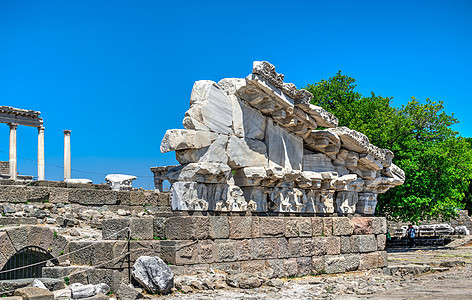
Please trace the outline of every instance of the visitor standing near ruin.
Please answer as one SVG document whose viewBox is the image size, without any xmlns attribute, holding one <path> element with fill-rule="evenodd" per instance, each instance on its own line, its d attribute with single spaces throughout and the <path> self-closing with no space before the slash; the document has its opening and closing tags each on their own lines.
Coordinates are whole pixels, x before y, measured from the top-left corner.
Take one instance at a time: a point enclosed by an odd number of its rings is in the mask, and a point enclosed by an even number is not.
<svg viewBox="0 0 472 300">
<path fill-rule="evenodd" d="M 416 231 L 414 227 L 410 224 L 407 232 L 408 238 L 409 240 L 409 244 L 410 248 L 415 245 L 414 240 L 416 236 Z"/>
</svg>

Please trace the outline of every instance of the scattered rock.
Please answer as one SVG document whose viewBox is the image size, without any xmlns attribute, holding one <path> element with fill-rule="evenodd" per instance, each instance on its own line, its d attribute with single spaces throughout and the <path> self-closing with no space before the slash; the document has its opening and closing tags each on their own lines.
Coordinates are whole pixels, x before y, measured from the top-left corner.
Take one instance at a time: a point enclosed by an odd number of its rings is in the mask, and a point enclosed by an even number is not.
<svg viewBox="0 0 472 300">
<path fill-rule="evenodd" d="M 34 279 L 31 285 L 33 287 L 41 288 L 44 289 L 48 290 L 46 286 L 43 283 L 43 282 L 38 279 Z"/>
<path fill-rule="evenodd" d="M 141 294 L 142 289 L 133 288 L 125 284 L 120 284 L 116 293 L 118 299 L 123 300 L 127 300 L 142 299 L 143 297 L 142 292 Z"/>
<path fill-rule="evenodd" d="M 99 293 L 103 293 L 106 294 L 110 291 L 110 287 L 106 284 L 105 283 L 101 283 L 96 285 L 88 284 L 89 285 L 75 284 L 76 285 L 70 287 L 72 299 L 81 299 L 95 296 Z"/>
<path fill-rule="evenodd" d="M 24 287 L 26 288 L 21 288 L 16 290 L 14 293 L 15 296 L 20 296 L 25 300 L 31 299 L 32 300 L 54 300 L 54 294 L 46 289 L 35 287 Z"/>
<path fill-rule="evenodd" d="M 241 274 L 231 275 L 227 277 L 226 282 L 229 286 L 242 288 L 243 289 L 250 289 L 260 287 L 262 284 L 261 280 L 259 280 L 259 278 L 252 274 L 246 273 L 239 273 Z"/>
<path fill-rule="evenodd" d="M 135 279 L 148 291 L 152 293 L 162 292 L 163 294 L 169 293 L 174 284 L 174 277 L 170 269 L 163 260 L 156 256 L 152 257 L 148 256 L 140 256 L 136 261 L 132 268 L 132 274 Z"/>
</svg>

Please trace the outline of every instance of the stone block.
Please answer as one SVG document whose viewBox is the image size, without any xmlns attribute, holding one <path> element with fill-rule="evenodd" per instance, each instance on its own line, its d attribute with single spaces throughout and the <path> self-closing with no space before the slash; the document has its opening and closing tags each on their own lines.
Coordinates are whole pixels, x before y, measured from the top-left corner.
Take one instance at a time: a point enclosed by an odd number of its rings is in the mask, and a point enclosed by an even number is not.
<svg viewBox="0 0 472 300">
<path fill-rule="evenodd" d="M 344 256 L 346 264 L 346 271 L 354 271 L 358 269 L 360 261 L 360 255 L 358 254 L 346 254 Z"/>
<path fill-rule="evenodd" d="M 307 238 L 301 238 L 302 242 L 302 244 L 301 255 L 304 256 L 309 257 L 307 256 L 312 256 L 314 252 L 314 242 L 312 238 L 310 237 L 311 238 L 305 237 Z"/>
<path fill-rule="evenodd" d="M 198 248 L 197 253 L 198 257 L 197 258 L 197 262 L 202 263 L 213 263 L 215 260 L 215 244 L 216 243 L 211 240 L 202 240 L 198 241 Z"/>
<path fill-rule="evenodd" d="M 154 235 L 154 220 L 151 218 L 131 218 L 130 221 L 130 231 L 131 239 L 146 240 L 152 240 Z"/>
<path fill-rule="evenodd" d="M 215 256 L 216 262 L 222 262 L 235 261 L 236 259 L 236 246 L 235 241 L 231 240 L 216 240 L 215 243 Z"/>
<path fill-rule="evenodd" d="M 265 261 L 265 276 L 269 278 L 279 278 L 285 276 L 284 264 L 284 260 L 282 259 L 270 259 Z"/>
<path fill-rule="evenodd" d="M 286 218 L 285 226 L 286 224 L 285 231 L 285 237 L 289 238 L 292 237 L 298 237 L 299 233 L 298 226 L 298 218 Z"/>
<path fill-rule="evenodd" d="M 312 217 L 312 228 L 313 236 L 322 236 L 323 234 L 323 227 L 324 229 L 323 222 L 323 218 L 319 217 Z"/>
<path fill-rule="evenodd" d="M 115 205 L 119 204 L 117 194 L 115 191 L 107 190 L 82 189 L 77 188 L 75 189 L 69 189 L 69 202 L 74 203 L 85 205 Z"/>
<path fill-rule="evenodd" d="M 49 188 L 49 202 L 54 203 L 69 203 L 69 192 L 67 188 Z"/>
<path fill-rule="evenodd" d="M 335 255 L 340 254 L 340 237 L 338 236 L 330 236 L 326 238 L 326 253 L 329 255 Z"/>
<path fill-rule="evenodd" d="M 160 241 L 130 241 L 130 257 L 132 264 L 141 256 L 161 256 L 161 252 Z M 118 257 L 127 251 L 127 244 L 126 242 L 122 243 L 115 243 L 113 246 L 114 257 Z M 126 256 L 124 260 L 127 264 Z M 126 248 L 124 251 L 123 252 L 123 248 Z M 122 267 L 128 267 L 126 265 Z"/>
<path fill-rule="evenodd" d="M 360 235 L 358 236 L 359 240 L 359 252 L 363 253 L 377 251 L 377 241 L 374 234 L 373 236 L 372 234 L 370 235 Z"/>
<path fill-rule="evenodd" d="M 247 104 L 239 100 L 235 97 L 232 97 L 233 119 L 233 125 L 234 131 L 236 136 L 250 138 L 254 139 L 263 140 L 266 123 L 265 118 L 259 111 L 253 108 Z"/>
<path fill-rule="evenodd" d="M 312 237 L 313 235 L 312 222 L 312 218 L 306 217 L 301 217 L 303 218 L 298 218 L 298 222 L 299 236 L 302 237 Z"/>
<path fill-rule="evenodd" d="M 257 217 L 252 217 L 251 234 L 252 238 L 257 238 L 261 237 L 261 227 L 260 222 L 261 224 L 261 218 Z"/>
<path fill-rule="evenodd" d="M 172 129 L 166 131 L 165 135 L 161 143 L 160 148 L 161 153 L 165 153 L 171 151 L 191 149 L 198 149 L 210 146 L 217 138 L 218 134 L 214 132 L 179 129 Z"/>
<path fill-rule="evenodd" d="M 176 241 L 169 240 L 160 241 L 161 251 L 161 259 L 168 263 L 178 265 L 191 264 L 196 263 L 197 257 L 197 241 L 190 240 Z"/>
<path fill-rule="evenodd" d="M 272 119 L 268 118 L 266 128 L 264 140 L 267 147 L 267 151 L 269 159 L 269 166 L 281 167 L 287 169 L 300 170 L 302 169 L 303 149 L 303 139 L 294 135 L 284 128 L 274 123 Z"/>
<path fill-rule="evenodd" d="M 0 202 L 19 203 L 23 203 L 27 201 L 27 194 L 26 187 L 21 186 L 0 186 Z"/>
<path fill-rule="evenodd" d="M 380 251 L 378 252 L 379 258 L 379 263 L 378 267 L 379 267 L 383 268 L 388 266 L 388 253 L 385 251 Z"/>
<path fill-rule="evenodd" d="M 20 288 L 15 291 L 14 294 L 15 296 L 19 296 L 26 300 L 54 300 L 54 294 L 51 292 L 49 290 L 35 287 L 23 287 L 25 288 Z"/>
<path fill-rule="evenodd" d="M 289 258 L 290 256 L 289 243 L 287 238 L 278 238 L 277 241 L 277 257 L 280 258 Z"/>
<path fill-rule="evenodd" d="M 233 169 L 237 168 L 254 167 L 267 167 L 268 165 L 267 149 L 265 144 L 261 141 L 255 139 L 245 138 L 239 138 L 235 136 L 230 136 L 227 149 L 228 157 L 228 165 Z"/>
<path fill-rule="evenodd" d="M 170 240 L 189 240 L 196 239 L 196 223 L 193 217 L 188 217 L 180 216 L 178 217 L 171 217 L 166 220 L 165 227 L 165 237 Z"/>
<path fill-rule="evenodd" d="M 325 236 L 329 236 L 333 234 L 333 218 L 329 217 L 324 217 L 323 219 L 322 217 L 323 223 L 323 235 Z"/>
<path fill-rule="evenodd" d="M 203 272 L 207 272 L 210 268 L 210 264 L 195 264 L 193 265 L 185 265 L 184 268 L 184 273 L 182 274 L 189 275 L 198 274 Z"/>
<path fill-rule="evenodd" d="M 372 233 L 377 235 L 378 234 L 386 234 L 387 225 L 386 223 L 386 219 L 382 217 L 373 217 L 372 220 Z"/>
<path fill-rule="evenodd" d="M 262 237 L 279 237 L 284 236 L 286 224 L 285 226 L 285 218 L 281 217 L 263 217 L 265 218 L 261 218 L 261 222 L 260 227 Z"/>
<path fill-rule="evenodd" d="M 59 255 L 62 253 L 67 253 L 68 251 L 68 246 L 69 242 L 66 237 L 65 237 L 61 235 L 58 235 L 54 237 L 52 245 L 52 250 L 51 254 L 55 257 L 61 256 Z M 69 258 L 66 257 L 62 257 L 62 258 L 63 259 L 59 258 L 59 262 L 61 262 L 64 258 L 64 260 Z"/>
<path fill-rule="evenodd" d="M 106 262 L 116 257 L 114 255 L 113 247 L 115 243 L 114 241 L 94 241 L 91 248 L 88 248 L 89 254 L 85 258 L 90 260 L 90 265 L 95 266 L 99 265 L 104 268 L 123 267 L 124 257 L 119 261 L 115 261 L 107 263 L 103 265 Z M 125 246 L 126 242 L 120 242 L 121 246 L 119 249 L 124 250 L 123 253 L 127 252 L 126 251 Z M 81 257 L 74 254 L 73 253 L 72 257 Z M 75 244 L 75 242 L 71 242 L 71 246 Z"/>
<path fill-rule="evenodd" d="M 229 226 L 229 235 L 230 239 L 247 239 L 252 237 L 252 219 L 253 218 L 249 217 L 230 216 L 229 218 L 228 216 Z"/>
<path fill-rule="evenodd" d="M 313 240 L 313 255 L 316 256 L 321 256 L 326 254 L 327 250 L 327 237 L 314 237 Z"/>
<path fill-rule="evenodd" d="M 244 273 L 257 274 L 261 274 L 261 275 L 265 274 L 265 261 L 263 260 L 253 260 L 251 261 L 245 261 L 241 262 L 240 267 L 241 265 L 241 272 Z"/>
<path fill-rule="evenodd" d="M 47 226 L 30 226 L 28 232 L 28 245 L 31 246 L 36 246 L 40 247 L 44 249 L 50 249 L 52 245 L 54 236 L 54 230 L 51 228 Z"/>
<path fill-rule="evenodd" d="M 381 251 L 385 250 L 386 244 L 386 235 L 384 234 L 380 234 L 376 236 L 377 242 L 377 250 Z"/>
<path fill-rule="evenodd" d="M 29 228 L 25 226 L 19 226 L 21 227 L 8 228 L 7 233 L 11 242 L 16 250 L 17 251 L 18 251 L 27 246 L 28 246 L 28 234 Z"/>
<path fill-rule="evenodd" d="M 110 288 L 113 293 L 118 289 L 119 285 L 122 281 L 121 274 L 117 270 L 101 268 L 93 268 L 86 272 L 88 281 L 88 284 L 93 284 L 106 283 Z"/>
<path fill-rule="evenodd" d="M 326 273 L 330 274 L 341 273 L 346 272 L 347 266 L 346 260 L 343 255 L 327 255 L 325 258 L 325 269 Z"/>
<path fill-rule="evenodd" d="M 296 258 L 290 258 L 284 260 L 284 264 L 285 276 L 288 277 L 292 277 L 297 276 L 298 272 L 298 266 Z"/>
<path fill-rule="evenodd" d="M 318 275 L 321 274 L 325 272 L 325 256 L 314 256 L 311 258 L 312 274 Z"/>
<path fill-rule="evenodd" d="M 240 261 L 247 260 L 252 260 L 254 257 L 254 252 L 255 254 L 254 247 L 254 241 L 256 241 L 256 239 L 247 239 L 245 240 L 239 240 L 235 241 L 236 253 L 236 260 Z"/>
<path fill-rule="evenodd" d="M 291 238 L 289 239 L 288 240 L 290 257 L 300 257 L 302 253 L 302 240 L 299 238 Z"/>
<path fill-rule="evenodd" d="M 253 242 L 254 258 L 257 259 L 270 259 L 277 258 L 277 249 L 278 239 L 274 238 L 261 238 L 257 239 L 254 239 Z"/>
<path fill-rule="evenodd" d="M 164 239 L 165 237 L 165 223 L 167 218 L 162 217 L 158 217 L 153 219 L 153 238 L 159 238 Z"/>
<path fill-rule="evenodd" d="M 354 227 L 353 234 L 357 235 L 372 234 L 373 234 L 372 219 L 371 217 L 352 217 L 350 221 L 351 223 Z"/>
<path fill-rule="evenodd" d="M 352 248 L 351 241 L 351 236 L 341 236 L 340 239 L 340 249 L 341 253 L 352 253 L 354 252 Z"/>
<path fill-rule="evenodd" d="M 129 228 L 130 224 L 130 220 L 127 218 L 115 218 L 102 221 L 102 238 L 106 240 L 126 240 L 128 237 L 128 232 L 127 228 Z"/>
<path fill-rule="evenodd" d="M 222 271 L 231 275 L 240 273 L 241 271 L 241 264 L 238 260 L 238 262 L 231 262 L 215 263 L 211 264 L 211 266 L 213 269 Z"/>
<path fill-rule="evenodd" d="M 360 254 L 360 257 L 359 270 L 366 270 L 376 268 L 380 266 L 379 259 L 379 253 L 377 252 L 369 252 L 371 253 L 366 253 Z"/>
<path fill-rule="evenodd" d="M 4 264 L 5 264 L 7 259 L 8 259 L 16 253 L 16 250 L 9 237 L 7 233 L 5 232 L 0 232 L 0 253 L 4 259 L 4 262 L 1 263 L 0 269 L 3 268 Z"/>
<path fill-rule="evenodd" d="M 229 238 L 229 226 L 228 217 L 226 216 L 211 216 L 210 218 L 209 216 L 210 228 L 210 238 L 213 239 L 225 239 Z"/>
<path fill-rule="evenodd" d="M 220 134 L 214 142 L 210 146 L 202 148 L 197 149 L 193 149 L 177 150 L 175 151 L 177 161 L 181 164 L 193 163 L 200 162 L 204 162 L 221 163 L 226 164 L 228 161 L 228 156 L 226 150 L 228 142 L 228 136 Z"/>
<path fill-rule="evenodd" d="M 195 223 L 195 235 L 196 239 L 202 240 L 207 239 L 210 237 L 211 232 L 210 221 L 210 217 L 205 216 L 203 217 L 194 217 Z"/>
<path fill-rule="evenodd" d="M 312 274 L 311 257 L 298 257 L 300 258 L 296 258 L 297 264 L 297 275 L 300 276 L 306 276 Z"/>
<path fill-rule="evenodd" d="M 71 263 L 75 265 L 80 265 L 87 266 L 91 265 L 92 261 L 92 247 L 94 243 L 89 241 L 73 241 L 68 244 L 69 253 L 71 254 L 67 255 L 67 256 Z"/>
<path fill-rule="evenodd" d="M 335 217 L 337 218 L 332 218 L 333 222 L 333 235 L 339 235 L 337 236 L 344 235 L 352 235 L 353 231 L 353 227 L 350 222 L 349 218 L 345 217 Z"/>
</svg>

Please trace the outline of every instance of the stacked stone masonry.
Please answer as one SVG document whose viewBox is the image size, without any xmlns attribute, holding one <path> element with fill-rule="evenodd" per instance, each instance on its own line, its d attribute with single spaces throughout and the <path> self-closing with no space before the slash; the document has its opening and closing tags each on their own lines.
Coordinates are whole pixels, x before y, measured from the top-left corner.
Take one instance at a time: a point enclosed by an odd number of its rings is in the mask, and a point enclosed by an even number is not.
<svg viewBox="0 0 472 300">
<path fill-rule="evenodd" d="M 330 214 L 334 213 L 349 214 L 359 213 L 369 215 L 374 214 L 378 195 L 404 182 L 404 172 L 392 163 L 393 154 L 390 150 L 378 148 L 363 134 L 345 127 L 339 127 L 337 118 L 322 108 L 311 104 L 312 96 L 307 90 L 299 90 L 292 84 L 283 82 L 284 75 L 275 72 L 275 67 L 266 62 L 254 62 L 252 74 L 245 78 L 227 78 L 217 82 L 205 80 L 195 82 L 190 99 L 190 107 L 183 120 L 184 129 L 173 129 L 166 132 L 161 144 L 161 152 L 175 151 L 177 160 L 181 165 L 172 167 L 152 168 L 155 176 L 156 189 L 162 189 L 162 181 L 167 180 L 171 183 L 172 209 L 187 211 L 226 211 L 285 212 Z M 328 128 L 319 131 L 318 126 Z"/>
<path fill-rule="evenodd" d="M 166 262 L 173 265 L 173 270 L 179 274 L 191 274 L 201 270 L 214 269 L 232 273 L 244 272 L 259 273 L 269 277 L 299 276 L 324 273 L 336 273 L 387 266 L 387 255 L 385 251 L 386 222 L 384 218 L 372 217 L 283 217 L 231 216 L 175 216 L 177 217 L 146 219 L 112 219 L 103 221 L 103 238 L 107 240 L 109 234 L 129 226 L 131 230 L 131 238 L 140 240 L 132 243 L 132 262 L 141 255 L 158 255 Z M 99 262 L 102 256 L 116 257 L 126 245 L 126 233 L 116 239 L 101 243 L 100 249 L 90 248 L 89 253 L 82 253 L 70 259 L 75 264 L 88 265 L 94 258 Z M 119 269 L 124 267 L 128 260 L 122 259 L 108 267 Z M 72 246 L 78 248 L 82 245 Z"/>
</svg>

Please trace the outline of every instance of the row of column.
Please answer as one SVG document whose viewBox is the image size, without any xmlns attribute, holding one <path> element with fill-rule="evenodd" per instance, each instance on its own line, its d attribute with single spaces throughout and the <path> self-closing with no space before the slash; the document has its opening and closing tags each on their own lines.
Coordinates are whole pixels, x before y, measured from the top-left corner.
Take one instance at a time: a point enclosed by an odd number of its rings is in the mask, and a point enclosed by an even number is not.
<svg viewBox="0 0 472 300">
<path fill-rule="evenodd" d="M 18 124 L 8 124 L 10 128 L 9 158 L 9 174 L 11 180 L 17 180 L 17 130 Z M 44 127 L 38 127 L 38 155 L 37 162 L 38 180 L 45 180 L 45 163 L 44 140 Z M 71 178 L 71 164 L 70 141 L 70 130 L 64 130 L 64 180 Z"/>
</svg>

